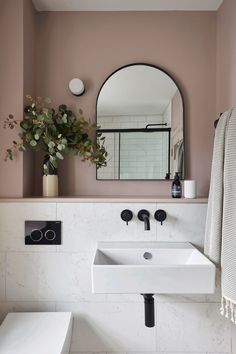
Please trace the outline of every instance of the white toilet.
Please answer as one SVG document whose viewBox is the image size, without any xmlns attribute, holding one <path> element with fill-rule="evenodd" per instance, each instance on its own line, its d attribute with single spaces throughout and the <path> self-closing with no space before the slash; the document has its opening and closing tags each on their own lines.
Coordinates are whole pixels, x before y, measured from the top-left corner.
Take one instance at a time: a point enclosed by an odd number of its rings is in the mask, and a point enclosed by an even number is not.
<svg viewBox="0 0 236 354">
<path fill-rule="evenodd" d="M 72 314 L 68 312 L 45 312 L 41 313 L 10 313 L 8 314 L 0 327 L 0 353 L 3 354 L 69 354 L 72 328 Z"/>
</svg>

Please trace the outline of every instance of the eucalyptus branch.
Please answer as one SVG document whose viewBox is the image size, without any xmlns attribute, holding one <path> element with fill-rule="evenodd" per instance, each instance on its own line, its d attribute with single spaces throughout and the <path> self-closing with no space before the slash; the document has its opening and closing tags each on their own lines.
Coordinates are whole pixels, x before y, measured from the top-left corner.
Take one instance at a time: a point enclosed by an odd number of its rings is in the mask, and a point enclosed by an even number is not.
<svg viewBox="0 0 236 354">
<path fill-rule="evenodd" d="M 49 162 L 53 168 L 57 168 L 58 160 L 63 160 L 65 155 L 70 154 L 75 156 L 79 155 L 83 161 L 89 161 L 95 164 L 99 168 L 106 165 L 107 153 L 105 146 L 105 137 L 102 137 L 100 133 L 96 134 L 97 128 L 96 124 L 93 124 L 85 118 L 82 110 L 79 110 L 78 117 L 63 104 L 56 109 L 50 108 L 51 100 L 48 98 L 43 99 L 39 97 L 35 100 L 29 95 L 26 96 L 30 104 L 25 107 L 23 120 L 19 122 L 21 130 L 19 134 L 21 142 L 13 141 L 13 145 L 6 150 L 5 161 L 9 159 L 12 160 L 16 151 L 25 151 L 28 149 L 43 151 L 49 158 Z M 4 122 L 4 128 L 14 129 L 18 122 L 13 115 L 9 115 Z M 44 166 L 44 174 L 48 173 L 46 164 Z"/>
</svg>

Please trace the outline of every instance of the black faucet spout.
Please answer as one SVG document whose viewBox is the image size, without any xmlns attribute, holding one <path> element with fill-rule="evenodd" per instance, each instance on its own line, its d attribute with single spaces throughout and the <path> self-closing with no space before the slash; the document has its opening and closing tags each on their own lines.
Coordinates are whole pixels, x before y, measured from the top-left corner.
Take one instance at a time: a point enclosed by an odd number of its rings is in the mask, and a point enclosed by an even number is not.
<svg viewBox="0 0 236 354">
<path fill-rule="evenodd" d="M 150 222 L 149 218 L 145 213 L 143 216 L 144 225 L 144 229 L 146 230 L 150 230 Z"/>
<path fill-rule="evenodd" d="M 150 230 L 150 214 L 147 210 L 143 209 L 138 212 L 138 219 L 144 222 L 144 229 L 146 230 Z"/>
</svg>

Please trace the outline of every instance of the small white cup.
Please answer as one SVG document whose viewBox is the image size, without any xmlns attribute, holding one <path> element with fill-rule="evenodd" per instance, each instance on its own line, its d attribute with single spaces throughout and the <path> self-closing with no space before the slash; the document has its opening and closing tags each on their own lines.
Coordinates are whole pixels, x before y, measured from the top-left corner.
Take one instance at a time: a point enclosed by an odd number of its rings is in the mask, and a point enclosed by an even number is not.
<svg viewBox="0 0 236 354">
<path fill-rule="evenodd" d="M 187 198 L 196 198 L 196 181 L 194 180 L 185 180 L 184 183 L 184 197 Z"/>
</svg>

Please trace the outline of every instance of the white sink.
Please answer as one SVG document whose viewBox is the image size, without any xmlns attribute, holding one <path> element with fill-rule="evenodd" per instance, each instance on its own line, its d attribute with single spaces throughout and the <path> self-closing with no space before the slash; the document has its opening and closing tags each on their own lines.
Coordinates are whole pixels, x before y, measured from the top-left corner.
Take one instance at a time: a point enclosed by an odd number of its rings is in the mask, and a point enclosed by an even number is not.
<svg viewBox="0 0 236 354">
<path fill-rule="evenodd" d="M 92 291 L 95 293 L 114 293 L 177 294 L 207 294 L 214 293 L 215 283 L 215 266 L 199 251 L 194 246 L 187 242 L 99 242 L 97 248 L 92 266 Z"/>
</svg>

